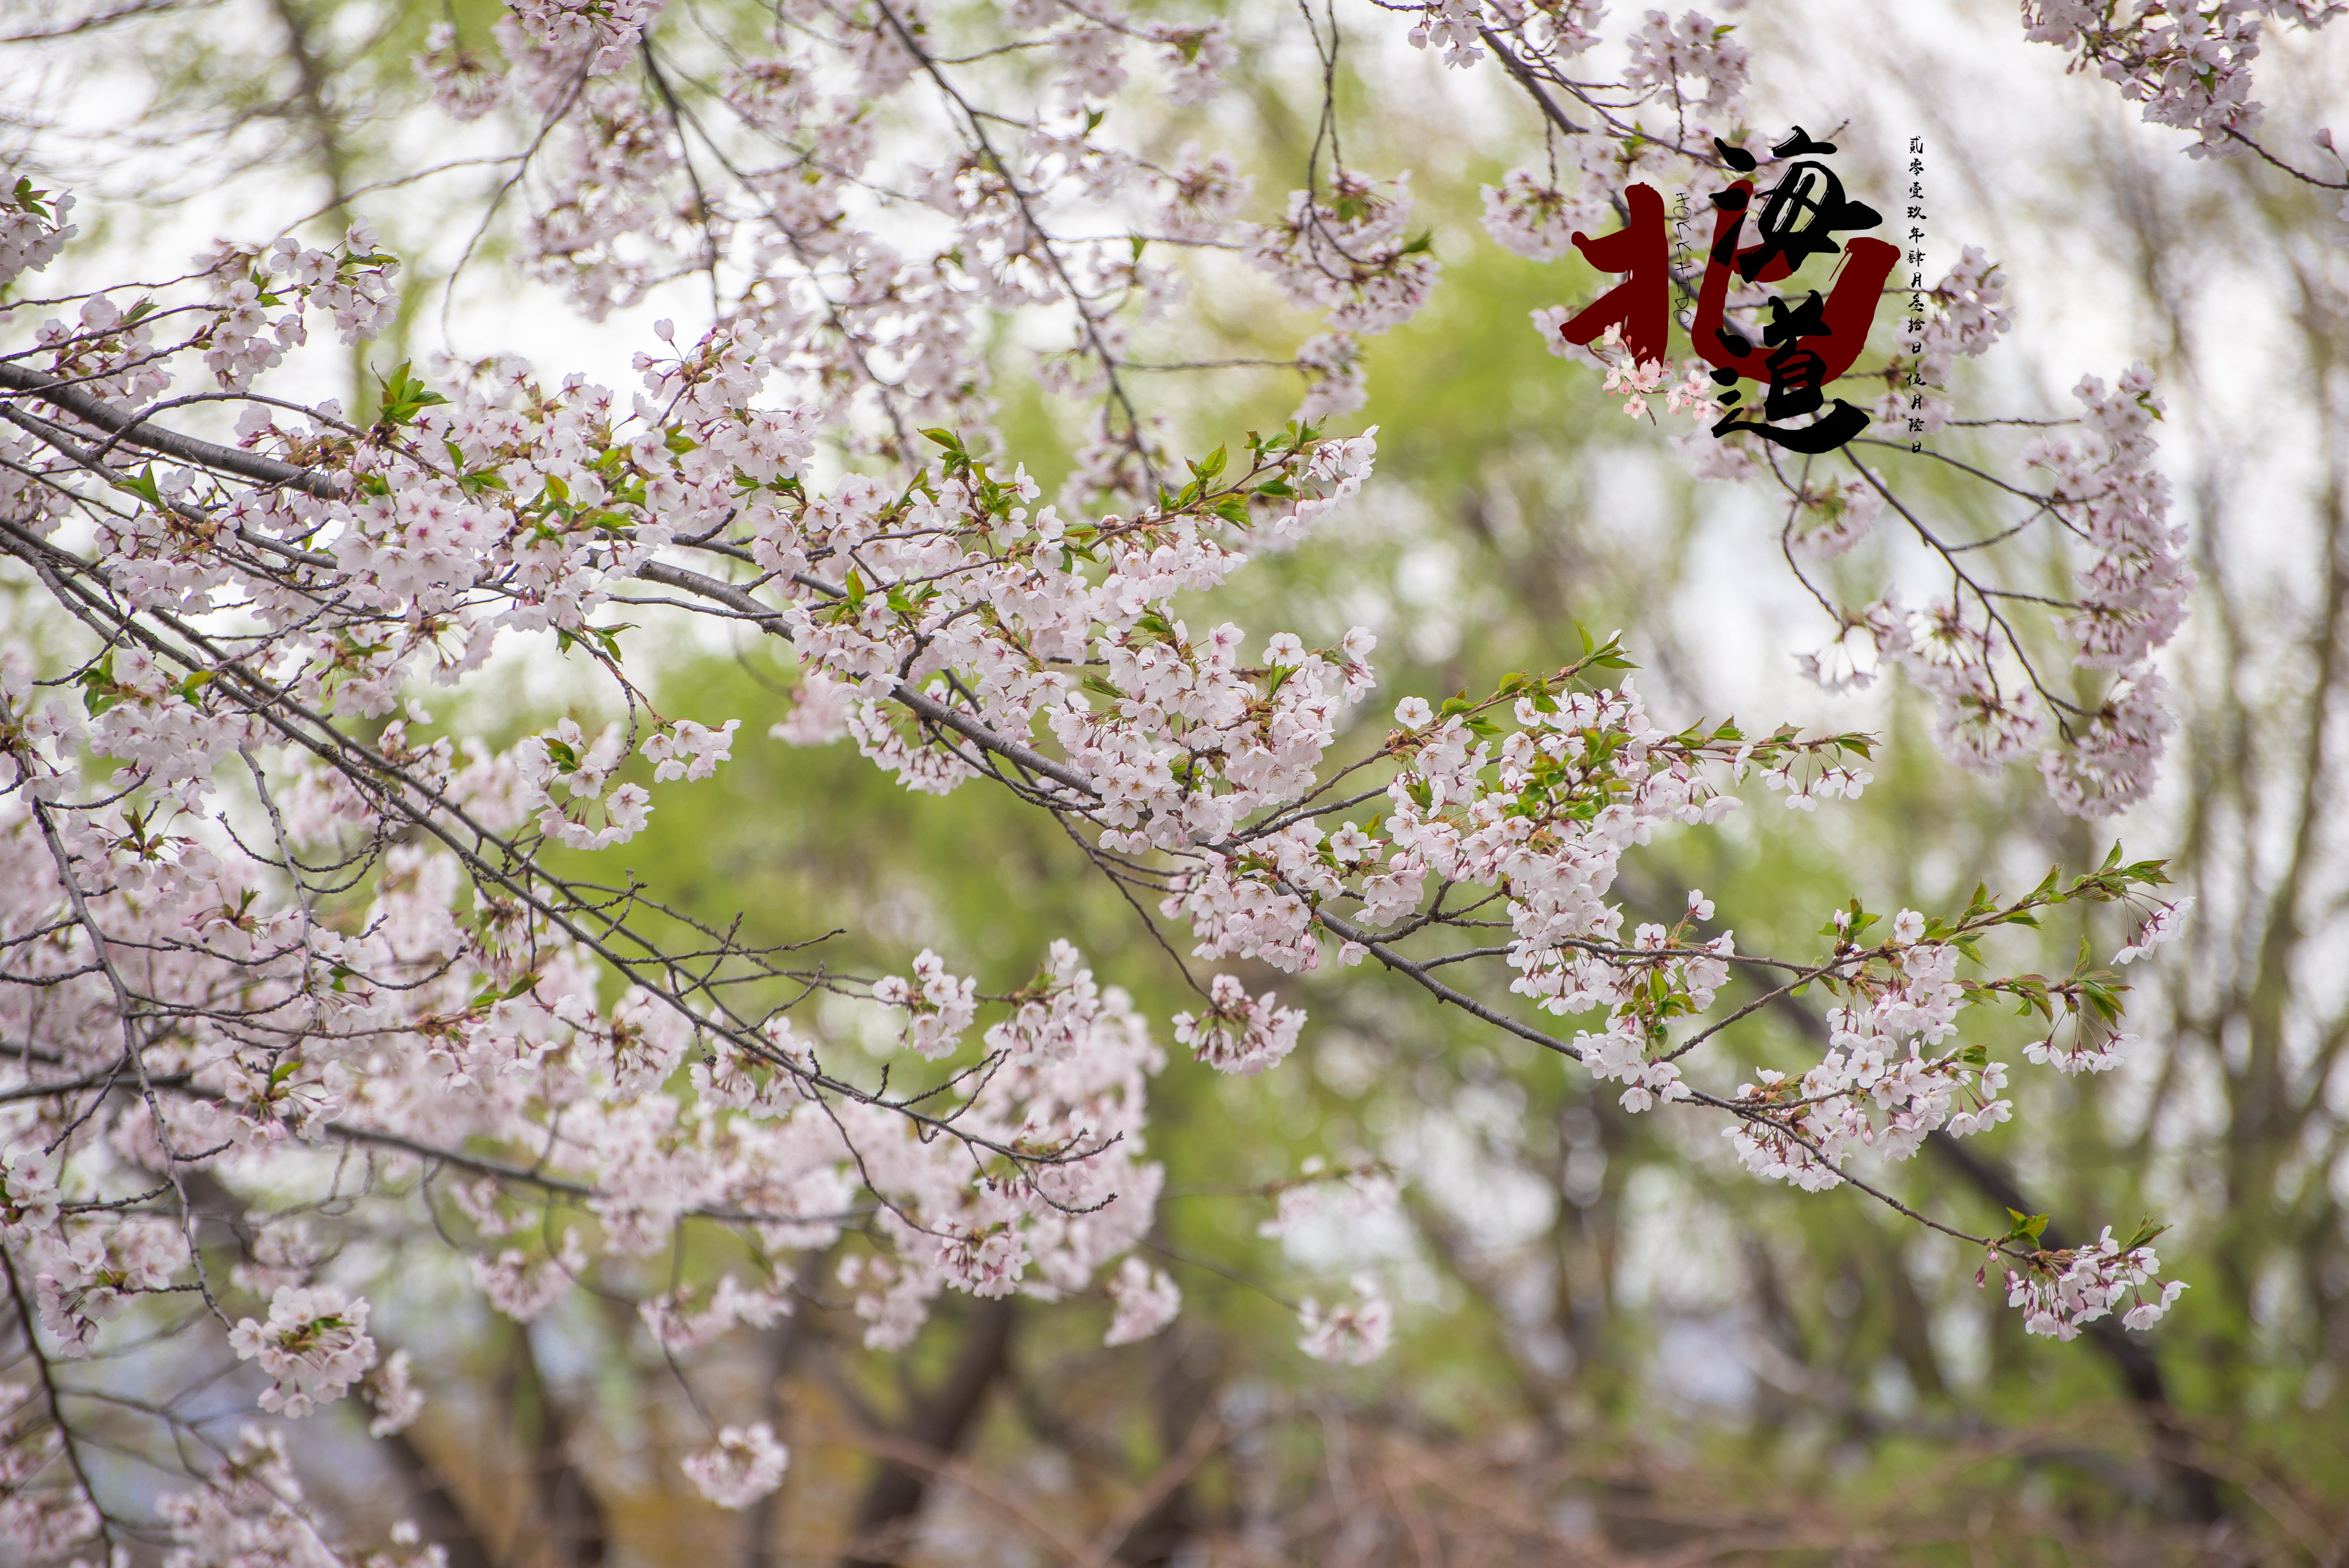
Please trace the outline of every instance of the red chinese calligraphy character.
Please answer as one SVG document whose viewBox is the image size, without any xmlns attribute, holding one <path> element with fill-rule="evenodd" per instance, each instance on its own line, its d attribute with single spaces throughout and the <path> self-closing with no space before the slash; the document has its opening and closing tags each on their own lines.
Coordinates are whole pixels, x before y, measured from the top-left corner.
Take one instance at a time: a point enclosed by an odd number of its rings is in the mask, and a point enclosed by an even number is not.
<svg viewBox="0 0 2349 1568">
<path fill-rule="evenodd" d="M 1886 282 L 1901 254 L 1896 246 L 1865 236 L 1849 239 L 1824 311 L 1824 332 L 1802 337 L 1795 346 L 1819 357 L 1818 386 L 1831 382 L 1849 368 L 1862 350 Z M 1761 381 L 1770 381 L 1770 352 L 1755 347 L 1742 335 L 1723 330 L 1723 312 L 1730 278 L 1742 261 L 1764 248 L 1759 245 L 1740 250 L 1737 245 L 1754 188 L 1752 181 L 1741 181 L 1713 200 L 1721 209 L 1691 331 L 1698 353 L 1713 365 Z M 1794 270 L 1795 262 L 1783 252 L 1766 260 L 1751 281 L 1767 283 L 1785 278 Z"/>
<path fill-rule="evenodd" d="M 1663 201 L 1655 188 L 1643 183 L 1628 186 L 1624 192 L 1629 222 L 1623 229 L 1596 240 L 1574 232 L 1571 242 L 1592 266 L 1603 271 L 1630 275 L 1559 328 L 1568 342 L 1587 346 L 1600 337 L 1610 325 L 1622 326 L 1621 339 L 1636 365 L 1668 359 L 1670 245 Z"/>
</svg>

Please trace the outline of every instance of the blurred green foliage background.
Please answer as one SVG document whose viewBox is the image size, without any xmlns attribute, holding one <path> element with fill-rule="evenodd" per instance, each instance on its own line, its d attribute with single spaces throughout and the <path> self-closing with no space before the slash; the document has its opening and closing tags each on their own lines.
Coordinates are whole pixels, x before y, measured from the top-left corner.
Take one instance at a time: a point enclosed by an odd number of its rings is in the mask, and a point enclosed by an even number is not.
<svg viewBox="0 0 2349 1568">
<path fill-rule="evenodd" d="M 577 868 L 608 879 L 622 866 L 700 917 L 778 943 L 814 939 L 836 968 L 888 973 L 926 945 L 994 991 L 1024 982 L 1056 936 L 1133 995 L 1170 1047 L 1148 1141 L 1169 1175 L 1153 1245 L 1185 1290 L 1184 1317 L 1159 1342 L 1103 1351 L 1102 1303 L 1028 1304 L 930 1490 L 908 1562 L 1049 1562 L 1023 1507 L 1132 1562 L 2338 1563 L 2349 1539 L 2342 1367 L 2349 1354 L 2349 1234 L 2343 1227 L 2343 870 L 2332 723 L 2348 535 L 2343 268 L 2314 200 L 2250 162 L 2188 164 L 2047 51 L 1994 102 L 1960 106 L 1967 73 L 1920 82 L 1913 37 L 1863 6 L 1812 16 L 1764 8 L 1749 22 L 1757 57 L 1845 23 L 1834 66 L 1761 78 L 1777 104 L 1835 103 L 1863 150 L 1932 116 L 2024 120 L 2041 160 L 2029 190 L 1984 201 L 1971 150 L 1936 166 L 1954 211 L 1993 214 L 2025 306 L 2044 306 L 2083 229 L 2106 263 L 2087 286 L 2164 378 L 2179 500 L 2195 529 L 2204 600 L 2172 663 L 2182 718 L 2165 797 L 2122 826 L 2131 856 L 2168 855 L 2199 924 L 2131 998 L 2143 1044 L 2124 1073 L 2082 1082 L 2019 1068 L 2023 1022 L 1970 1014 L 1967 1030 L 2017 1063 L 2015 1120 L 1980 1140 L 1973 1171 L 1929 1153 L 1881 1174 L 1904 1201 L 1975 1230 L 2002 1228 L 2000 1180 L 2075 1237 L 2150 1212 L 2177 1222 L 2161 1253 L 2192 1289 L 2158 1333 L 2115 1344 L 2030 1341 L 1971 1255 L 1847 1191 L 1808 1196 L 1754 1182 L 1700 1117 L 1623 1114 L 1609 1092 L 1371 970 L 1243 976 L 1311 1013 L 1300 1052 L 1261 1080 L 1222 1079 L 1172 1051 L 1164 1021 L 1192 999 L 1164 945 L 1181 934 L 1127 904 L 1052 822 L 980 784 L 937 799 L 899 791 L 846 747 L 798 750 L 769 738 L 795 674 L 771 640 L 720 648 L 646 614 L 634 644 L 666 712 L 745 725 L 715 780 L 664 792 L 646 834 Z M 1833 630 L 1785 577 L 1764 499 L 1688 480 L 1661 441 L 1537 340 L 1527 313 L 1591 293 L 1591 273 L 1509 257 L 1477 230 L 1477 187 L 1540 149 L 1534 119 L 1494 70 L 1450 82 L 1364 5 L 1339 103 L 1351 163 L 1381 173 L 1406 165 L 1446 273 L 1433 306 L 1371 349 L 1379 478 L 1359 503 L 1294 554 L 1254 562 L 1216 614 L 1324 643 L 1359 621 L 1379 632 L 1381 686 L 1337 754 L 1375 746 L 1396 698 L 1486 690 L 1508 670 L 1552 668 L 1619 625 L 1663 720 L 1806 718 L 1879 732 L 1874 784 L 1860 802 L 1795 814 L 1759 789 L 1723 831 L 1668 833 L 1633 857 L 1621 892 L 1638 915 L 1703 889 L 1744 951 L 1800 951 L 1843 899 L 1931 910 L 2102 858 L 2111 830 L 2058 818 L 2031 776 L 1964 777 L 1933 752 L 1921 699 L 1894 680 L 1844 700 L 1795 687 L 1790 659 Z M 354 1520 L 393 1516 L 434 1491 L 495 1563 L 828 1560 L 886 1450 L 871 1434 L 916 1431 L 991 1331 L 983 1312 L 947 1309 L 906 1357 L 870 1356 L 821 1275 L 791 1325 L 691 1368 L 702 1403 L 735 1417 L 771 1410 L 796 1457 L 783 1494 L 744 1524 L 692 1501 L 675 1473 L 692 1415 L 626 1309 L 582 1302 L 523 1332 L 463 1303 L 464 1286 L 422 1265 L 382 1320 L 419 1346 L 433 1401 L 401 1471 L 344 1488 Z M 276 0 L 142 20 L 86 78 L 151 94 L 137 115 L 64 113 L 55 83 L 23 100 L 20 143 L 74 149 L 148 204 L 85 209 L 86 254 L 222 214 L 171 164 L 206 136 L 248 179 L 294 179 L 325 208 L 365 211 L 419 258 L 403 344 L 378 346 L 369 365 L 440 346 L 439 294 L 466 207 L 365 189 L 464 145 L 416 116 L 407 58 L 443 14 L 478 40 L 494 9 Z M 1209 130 L 1247 155 L 1267 209 L 1301 169 L 1313 105 L 1291 42 L 1245 51 L 1238 92 Z M 1407 1179 L 1402 1218 L 1349 1234 L 1264 1238 L 1273 1192 L 1310 1161 L 1386 1163 Z M 1366 1265 L 1386 1275 L 1402 1314 L 1398 1347 L 1377 1367 L 1338 1373 L 1297 1353 L 1294 1299 Z M 1273 294 L 1203 273 L 1174 357 L 1286 356 L 1312 326 Z M 1288 418 L 1295 377 L 1246 370 L 1162 378 L 1150 392 L 1198 451 Z M 1004 446 L 1052 490 L 1078 431 L 1007 333 L 998 360 Z M 2062 414 L 2061 333 L 2026 309 L 2010 365 L 1960 390 L 1961 407 Z M 572 700 L 552 650 L 442 725 L 542 726 Z M 1769 1008 L 1699 1069 L 1715 1086 L 1816 1050 L 1802 1021 Z M 1959 530 L 1997 527 L 2000 510 L 1932 464 L 1894 465 L 1904 491 Z M 2111 913 L 2003 939 L 2018 966 L 2064 967 L 2083 936 L 2106 954 L 2127 938 Z M 494 224 L 471 261 L 459 347 L 480 350 L 485 303 L 518 297 Z M 1830 574 L 1856 604 L 1910 571 L 1890 521 Z M 2257 346 L 2194 315 L 2221 283 L 2262 301 Z M 1944 446 L 2004 472 L 2015 443 L 1993 430 Z M 1284 8 L 1229 6 L 1248 39 L 1295 29 Z M 885 1046 L 829 1014 L 813 1021 L 842 1052 Z M 2306 60 L 2278 49 L 2278 101 L 2307 88 Z M 1179 1464 L 1206 1421 L 1250 1435 Z M 1965 41 L 2012 17 L 1933 23 Z M 696 7 L 749 34 L 756 8 Z M 2289 438 L 2313 461 L 2264 463 Z"/>
</svg>

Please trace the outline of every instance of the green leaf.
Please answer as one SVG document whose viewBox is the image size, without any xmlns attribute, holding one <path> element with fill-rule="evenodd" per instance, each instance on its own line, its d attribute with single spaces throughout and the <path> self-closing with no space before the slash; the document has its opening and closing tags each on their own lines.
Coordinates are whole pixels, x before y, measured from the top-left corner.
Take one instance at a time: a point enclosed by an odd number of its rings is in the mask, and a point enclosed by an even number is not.
<svg viewBox="0 0 2349 1568">
<path fill-rule="evenodd" d="M 381 419 L 395 427 L 409 423 L 425 407 L 448 403 L 448 397 L 427 387 L 411 375 L 411 362 L 404 361 L 387 376 L 378 377 L 381 392 Z"/>
<path fill-rule="evenodd" d="M 121 477 L 113 480 L 116 488 L 128 491 L 137 496 L 157 510 L 163 510 L 165 505 L 154 475 L 153 466 L 150 462 L 138 476 Z"/>
<path fill-rule="evenodd" d="M 112 653 L 110 649 L 95 665 L 84 670 L 76 679 L 84 689 L 86 710 L 95 717 L 120 701 L 121 692 L 114 674 Z"/>
</svg>

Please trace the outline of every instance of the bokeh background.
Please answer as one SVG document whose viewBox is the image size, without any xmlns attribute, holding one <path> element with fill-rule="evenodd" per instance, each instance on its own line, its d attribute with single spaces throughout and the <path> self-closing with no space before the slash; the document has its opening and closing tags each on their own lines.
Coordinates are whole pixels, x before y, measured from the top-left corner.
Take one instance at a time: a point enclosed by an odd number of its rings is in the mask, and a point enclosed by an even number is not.
<svg viewBox="0 0 2349 1568">
<path fill-rule="evenodd" d="M 1104 1304 L 951 1301 L 906 1355 L 868 1354 L 820 1257 L 795 1316 L 673 1366 L 652 1348 L 628 1301 L 580 1291 L 526 1329 L 495 1315 L 433 1236 L 348 1237 L 392 1287 L 376 1299 L 381 1337 L 411 1349 L 431 1404 L 409 1432 L 374 1446 L 321 1418 L 302 1433 L 305 1484 L 358 1536 L 410 1517 L 463 1568 L 829 1563 L 877 1519 L 906 1563 L 2341 1563 L 2349 1552 L 2349 1098 L 2340 636 L 2349 583 L 2349 231 L 2323 199 L 2248 158 L 2199 161 L 2054 49 L 2025 43 L 2007 3 L 1754 5 L 1733 13 L 1770 122 L 1835 129 L 1854 191 L 1889 191 L 1912 135 L 1925 139 L 1932 273 L 1976 245 L 2001 262 L 2015 329 L 1957 391 L 1961 417 L 2064 417 L 2076 378 L 2150 364 L 2168 404 L 2162 447 L 2203 585 L 2166 665 L 2181 721 L 2157 798 L 2118 824 L 2060 817 L 2033 776 L 1963 777 L 1934 754 L 1924 701 L 1893 677 L 1838 696 L 1801 683 L 1793 661 L 1834 631 L 1779 559 L 1779 512 L 1761 490 L 1692 481 L 1662 440 L 1537 340 L 1527 313 L 1593 293 L 1581 264 L 1520 262 L 1481 233 L 1477 190 L 1541 147 L 1532 109 L 1494 67 L 1450 73 L 1371 5 L 1339 5 L 1347 160 L 1379 176 L 1406 169 L 1445 274 L 1433 304 L 1370 349 L 1371 404 L 1338 428 L 1380 428 L 1379 475 L 1345 518 L 1293 555 L 1255 562 L 1220 609 L 1252 633 L 1377 631 L 1382 689 L 1361 717 L 1558 664 L 1619 626 L 1661 720 L 1793 721 L 1882 736 L 1868 794 L 1810 816 L 1760 791 L 1722 832 L 1660 839 L 1627 861 L 1628 904 L 1661 913 L 1701 887 L 1745 951 L 1799 949 L 1844 898 L 1930 910 L 2100 859 L 2116 835 L 2199 901 L 2186 940 L 2132 974 L 2135 1055 L 2105 1078 L 2018 1075 L 2013 1122 L 1885 1173 L 1903 1199 L 1979 1231 L 2022 1205 L 2074 1238 L 2154 1213 L 2186 1298 L 2154 1334 L 2033 1341 L 1963 1249 L 1847 1192 L 1806 1195 L 1754 1182 L 1703 1118 L 1621 1113 L 1611 1094 L 1369 970 L 1243 977 L 1311 1012 L 1298 1055 L 1262 1079 L 1223 1079 L 1170 1051 L 1149 1140 L 1169 1179 L 1151 1246 L 1185 1290 L 1182 1317 L 1154 1342 L 1104 1350 Z M 364 214 L 411 263 L 400 341 L 305 361 L 293 384 L 364 407 L 372 374 L 405 358 L 509 353 L 624 387 L 652 320 L 707 321 L 690 280 L 592 325 L 520 279 L 479 129 L 432 113 L 408 62 L 436 19 L 484 37 L 492 7 L 304 0 L 75 9 L 33 1 L 5 8 L 0 164 L 72 181 L 84 237 L 55 271 L 81 280 L 175 273 L 203 241 Z M 745 723 L 731 763 L 615 855 L 679 904 L 773 942 L 822 937 L 838 967 L 898 972 L 922 946 L 1008 990 L 1062 936 L 1164 1028 L 1187 996 L 1155 937 L 1050 821 L 978 785 L 939 800 L 903 793 L 845 747 L 801 750 L 766 738 L 795 678 L 786 651 L 681 625 L 643 646 L 665 711 Z M 1243 155 L 1267 214 L 1302 170 L 1320 86 L 1293 8 L 1233 0 L 1237 88 L 1195 121 L 1163 107 L 1149 140 L 1211 139 Z M 1285 357 L 1314 326 L 1260 280 L 1203 267 L 1164 358 Z M 699 1501 L 676 1469 L 710 1419 L 771 1419 L 794 1453 L 783 1491 L 739 1517 Z M 1288 418 L 1298 377 L 1243 369 L 1159 377 L 1146 390 L 1196 450 Z M 1298 1353 L 1295 1301 L 1370 1270 L 1398 1304 L 1398 1345 L 1376 1366 L 1337 1371 Z M 442 721 L 508 735 L 601 700 L 550 645 L 501 664 Z M 2299 150 L 2349 80 L 2344 41 L 2276 29 L 2259 78 L 2279 145 Z M 1006 448 L 1052 488 L 1081 431 L 1005 325 L 996 389 Z M 1278 1191 L 1310 1162 L 1391 1170 L 1401 1204 L 1264 1235 Z M 1816 1013 L 1774 1007 L 1727 1039 L 1706 1076 L 1802 1059 Z M 1850 603 L 1931 580 L 1889 525 L 1833 570 Z M 2053 969 L 2124 937 L 2108 912 L 2006 937 L 2005 959 Z M 1964 527 L 1994 528 L 1998 507 L 1919 463 L 1900 481 Z M 1951 431 L 1940 449 L 2011 473 L 2010 432 Z M 662 25 L 756 28 L 750 0 L 709 0 Z M 851 1010 L 812 1020 L 840 1051 L 887 1048 Z M 2022 1023 L 1975 1013 L 1967 1028 L 2019 1062 Z M 49 633 L 21 600 L 5 634 L 38 644 Z"/>
</svg>

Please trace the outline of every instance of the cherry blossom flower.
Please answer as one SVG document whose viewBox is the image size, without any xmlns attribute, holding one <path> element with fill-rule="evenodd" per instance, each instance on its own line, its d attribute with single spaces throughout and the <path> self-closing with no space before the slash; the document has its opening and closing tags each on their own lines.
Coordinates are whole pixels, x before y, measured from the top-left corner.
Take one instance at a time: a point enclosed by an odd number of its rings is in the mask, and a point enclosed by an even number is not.
<svg viewBox="0 0 2349 1568">
<path fill-rule="evenodd" d="M 1518 168 L 1505 175 L 1501 187 L 1482 187 L 1483 226 L 1496 244 L 1529 260 L 1547 263 L 1569 254 L 1574 232 L 1598 227 L 1596 205 L 1582 201 L 1555 188 L 1532 170 Z"/>
<path fill-rule="evenodd" d="M 2126 965 L 2147 955 L 2156 947 L 2176 940 L 2181 935 L 2184 918 L 2193 906 L 2196 900 L 2189 896 L 2158 904 L 2140 926 L 2135 939 L 2114 954 L 2116 965 Z"/>
<path fill-rule="evenodd" d="M 761 1421 L 746 1428 L 728 1426 L 721 1429 L 711 1449 L 687 1457 L 680 1464 L 688 1478 L 706 1499 L 723 1508 L 739 1511 L 778 1490 L 790 1460 L 788 1449 L 775 1440 L 771 1426 Z"/>
<path fill-rule="evenodd" d="M 240 1360 L 256 1360 L 273 1383 L 260 1397 L 260 1408 L 295 1418 L 307 1416 L 319 1405 L 337 1401 L 377 1362 L 377 1344 L 365 1333 L 369 1305 L 334 1286 L 288 1287 L 275 1292 L 266 1324 L 243 1318 L 229 1336 Z"/>
<path fill-rule="evenodd" d="M 1244 1077 L 1256 1076 L 1280 1063 L 1295 1047 L 1305 1018 L 1301 1011 L 1279 1006 L 1272 992 L 1251 998 L 1237 977 L 1219 973 L 1211 983 L 1209 1010 L 1202 1016 L 1185 1012 L 1174 1016 L 1174 1033 L 1177 1043 L 1190 1047 L 1200 1060 L 1217 1070 Z"/>
<path fill-rule="evenodd" d="M 368 1425 L 368 1435 L 378 1438 L 405 1430 L 420 1416 L 425 1400 L 423 1393 L 411 1383 L 411 1359 L 409 1350 L 399 1348 L 365 1377 L 360 1390 L 376 1412 Z"/>
<path fill-rule="evenodd" d="M 1160 60 L 1167 74 L 1167 100 L 1179 106 L 1207 103 L 1221 90 L 1223 75 L 1238 62 L 1239 56 L 1226 24 L 1218 18 L 1195 25 L 1157 24 L 1149 28 L 1150 36 L 1161 46 Z"/>
<path fill-rule="evenodd" d="M 1353 1300 L 1322 1307 L 1317 1299 L 1309 1296 L 1302 1304 L 1299 1315 L 1302 1327 L 1299 1347 L 1311 1358 L 1333 1365 L 1363 1366 L 1381 1358 L 1392 1341 L 1392 1312 L 1372 1276 L 1362 1273 L 1351 1279 Z"/>
<path fill-rule="evenodd" d="M 2022 1309 L 2026 1332 L 2069 1341 L 2087 1324 L 2106 1316 L 2126 1301 L 2125 1326 L 2140 1331 L 2164 1315 L 2186 1287 L 2181 1282 L 2157 1280 L 2160 1262 L 2148 1246 L 2124 1247 L 2106 1226 L 2095 1243 L 2064 1253 L 2038 1254 L 2025 1271 L 2007 1271 L 2008 1305 Z"/>
<path fill-rule="evenodd" d="M 1116 1309 L 1103 1343 L 1111 1346 L 1132 1343 L 1154 1336 L 1171 1323 L 1180 1310 L 1181 1292 L 1165 1271 L 1150 1267 L 1138 1257 L 1128 1256 L 1108 1286 Z"/>
</svg>

